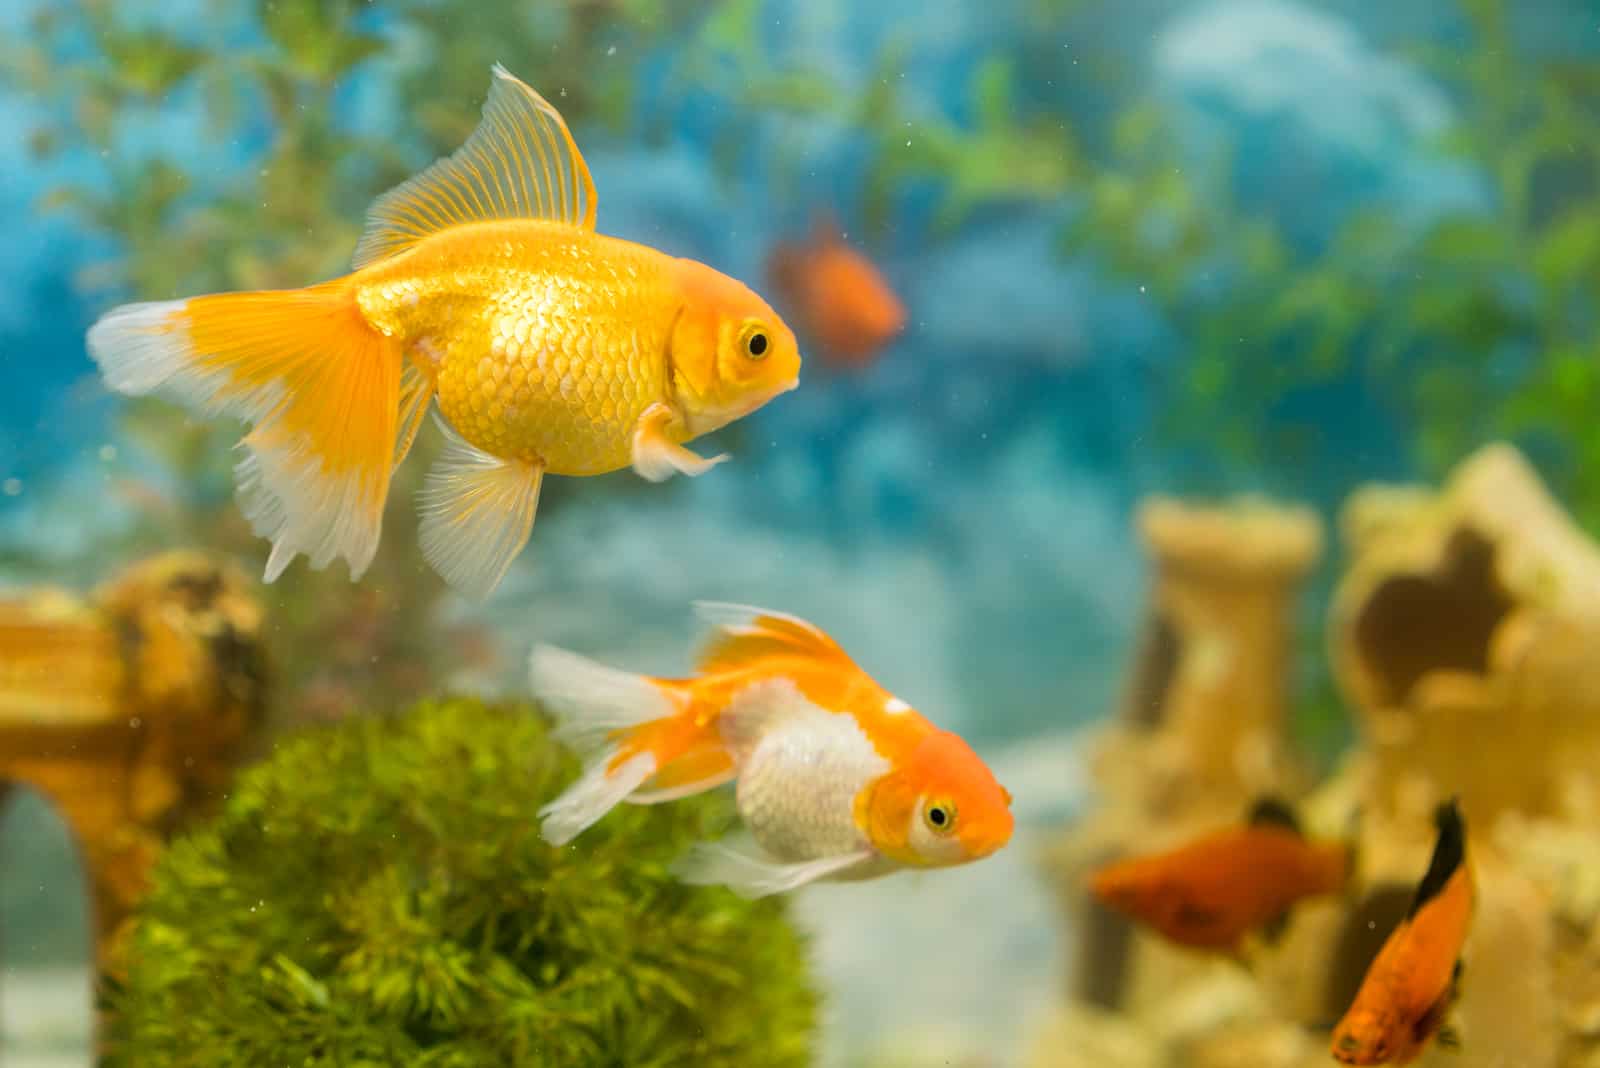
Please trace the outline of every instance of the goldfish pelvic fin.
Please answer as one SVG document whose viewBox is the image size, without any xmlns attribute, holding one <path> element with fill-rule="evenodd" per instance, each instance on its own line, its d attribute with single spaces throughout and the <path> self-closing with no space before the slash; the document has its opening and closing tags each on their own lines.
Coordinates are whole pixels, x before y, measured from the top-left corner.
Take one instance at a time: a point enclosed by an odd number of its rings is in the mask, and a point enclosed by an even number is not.
<svg viewBox="0 0 1600 1068">
<path fill-rule="evenodd" d="M 481 600 L 494 590 L 531 535 L 544 469 L 531 463 L 495 457 L 469 444 L 441 416 L 435 420 L 447 438 L 446 449 L 426 478 L 418 500 L 421 517 L 419 540 L 424 556 L 449 585 L 468 597 Z"/>
<path fill-rule="evenodd" d="M 1298 820 L 1291 806 L 1280 798 L 1269 796 L 1263 796 L 1254 802 L 1248 815 L 1248 823 L 1254 826 L 1276 826 L 1300 835 L 1302 831 Z"/>
<path fill-rule="evenodd" d="M 672 871 L 681 881 L 695 885 L 724 885 L 745 898 L 757 898 L 788 891 L 845 871 L 870 860 L 874 854 L 870 849 L 807 861 L 790 863 L 774 859 L 747 834 L 740 833 L 722 841 L 696 844 L 673 865 Z"/>
<path fill-rule="evenodd" d="M 673 440 L 666 434 L 666 429 L 676 416 L 666 403 L 654 403 L 641 415 L 634 432 L 632 444 L 632 467 L 638 475 L 652 482 L 661 482 L 678 472 L 691 477 L 699 476 L 730 457 L 726 453 L 707 459 Z"/>
<path fill-rule="evenodd" d="M 124 305 L 109 312 L 90 329 L 86 343 L 109 385 L 122 393 L 145 394 L 164 387 L 205 412 L 235 415 L 254 426 L 242 443 L 248 454 L 236 469 L 241 507 L 256 532 L 273 541 L 264 579 L 271 583 L 301 551 L 317 569 L 343 556 L 354 580 L 366 570 L 376 551 L 396 446 L 401 359 L 395 343 L 369 327 L 344 284 L 331 283 L 302 290 L 220 294 L 179 301 Z"/>
<path fill-rule="evenodd" d="M 596 193 L 589 170 L 559 112 L 539 94 L 496 63 L 479 126 L 458 150 L 378 198 L 369 210 L 367 225 L 352 260 L 357 269 L 405 250 L 434 233 L 461 223 L 511 219 L 539 219 L 594 230 Z"/>
<path fill-rule="evenodd" d="M 400 387 L 399 432 L 396 442 L 393 466 L 397 469 L 411 450 L 435 392 L 434 380 L 415 365 L 408 362 L 402 374 Z"/>
<path fill-rule="evenodd" d="M 796 616 L 752 606 L 723 602 L 700 601 L 693 604 L 695 614 L 713 629 L 698 658 L 698 667 L 705 672 L 741 666 L 752 660 L 778 654 L 810 656 L 848 661 L 848 657 L 837 643 L 818 627 Z"/>
</svg>

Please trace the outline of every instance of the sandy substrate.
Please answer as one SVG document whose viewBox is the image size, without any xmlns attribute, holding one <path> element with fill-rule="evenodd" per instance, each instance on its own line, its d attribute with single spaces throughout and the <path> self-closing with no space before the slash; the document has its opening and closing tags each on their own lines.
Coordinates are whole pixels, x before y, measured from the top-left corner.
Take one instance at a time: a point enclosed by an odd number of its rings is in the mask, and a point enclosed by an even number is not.
<svg viewBox="0 0 1600 1068">
<path fill-rule="evenodd" d="M 88 970 L 75 968 L 24 969 L 0 969 L 0 1063 L 7 1068 L 86 1068 L 91 1065 L 90 1040 L 92 1000 Z"/>
</svg>

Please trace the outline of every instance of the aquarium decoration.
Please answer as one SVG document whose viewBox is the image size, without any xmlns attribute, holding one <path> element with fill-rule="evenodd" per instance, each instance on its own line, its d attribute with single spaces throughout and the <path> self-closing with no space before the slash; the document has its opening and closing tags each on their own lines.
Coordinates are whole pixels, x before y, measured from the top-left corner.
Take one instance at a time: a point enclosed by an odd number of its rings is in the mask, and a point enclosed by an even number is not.
<svg viewBox="0 0 1600 1068">
<path fill-rule="evenodd" d="M 1125 721 L 1107 730 L 1096 769 L 1101 796 L 1095 810 L 1050 847 L 1047 859 L 1075 924 L 1085 932 L 1067 1008 L 1039 1035 L 1029 1064 L 1042 1068 L 1179 1063 L 1196 1068 L 1307 1068 L 1329 1064 L 1326 1030 L 1346 1010 L 1382 941 L 1407 912 L 1431 846 L 1433 807 L 1455 795 L 1472 836 L 1478 900 L 1464 958 L 1458 1016 L 1464 1063 L 1559 1068 L 1593 1063 L 1600 1050 L 1600 801 L 1594 754 L 1600 742 L 1600 679 L 1593 651 L 1600 643 L 1600 547 L 1572 522 L 1514 447 L 1496 443 L 1471 455 L 1440 489 L 1373 484 L 1352 494 L 1340 517 L 1346 559 L 1327 622 L 1335 677 L 1360 729 L 1359 742 L 1331 777 L 1304 795 L 1299 807 L 1309 827 L 1328 837 L 1351 836 L 1357 860 L 1353 884 L 1345 894 L 1297 906 L 1280 935 L 1255 942 L 1244 961 L 1186 953 L 1089 905 L 1082 883 L 1087 869 L 1124 850 L 1145 850 L 1238 817 L 1236 791 L 1190 820 L 1158 789 L 1164 778 L 1138 763 L 1130 732 L 1153 747 L 1174 688 L 1149 681 L 1185 678 L 1170 666 L 1210 655 L 1209 676 L 1226 677 L 1229 643 L 1220 640 L 1204 655 L 1179 627 L 1157 630 L 1136 666 Z M 1205 707 L 1218 738 L 1237 737 L 1235 706 L 1221 702 Z M 1211 575 L 1223 577 L 1243 538 L 1213 540 Z M 1254 634 L 1254 646 L 1287 647 L 1289 615 L 1278 612 L 1279 637 Z M 1179 752 L 1207 753 L 1214 742 L 1198 724 Z M 1144 526 L 1162 587 L 1168 563 L 1151 532 L 1148 507 Z M 1282 751 L 1282 739 L 1268 733 L 1253 752 Z M 1251 749 L 1235 749 L 1235 768 L 1249 769 Z M 1128 813 L 1159 814 L 1137 824 Z"/>
<path fill-rule="evenodd" d="M 402 712 L 355 717 L 283 737 L 270 759 L 243 774 L 215 821 L 178 841 L 163 857 L 132 937 L 131 969 L 109 992 L 108 1064 L 309 1065 L 592 1066 L 808 1066 L 818 1006 L 800 939 L 779 900 L 747 901 L 724 889 L 686 886 L 667 868 L 692 842 L 724 831 L 734 819 L 727 799 L 710 795 L 663 806 L 623 806 L 571 849 L 547 846 L 532 815 L 573 779 L 577 762 L 547 736 L 546 722 L 533 706 L 434 700 Z"/>
<path fill-rule="evenodd" d="M 91 888 L 98 965 L 110 973 L 119 970 L 127 916 L 147 887 L 149 871 L 167 836 L 213 804 L 228 784 L 251 731 L 262 722 L 268 680 L 261 642 L 262 612 L 251 585 L 235 568 L 198 552 L 175 552 L 140 561 L 84 598 L 60 589 L 40 589 L 0 600 L 0 783 L 36 788 L 56 807 L 77 841 Z"/>
</svg>

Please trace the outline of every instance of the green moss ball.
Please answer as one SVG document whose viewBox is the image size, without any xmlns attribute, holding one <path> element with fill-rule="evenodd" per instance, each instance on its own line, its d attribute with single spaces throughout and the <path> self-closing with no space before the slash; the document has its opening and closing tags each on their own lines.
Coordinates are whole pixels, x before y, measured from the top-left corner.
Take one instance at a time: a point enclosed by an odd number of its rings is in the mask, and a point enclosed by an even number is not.
<svg viewBox="0 0 1600 1068">
<path fill-rule="evenodd" d="M 564 849 L 550 848 L 539 836 L 535 811 L 575 776 L 575 762 L 548 737 L 537 710 L 452 700 L 422 704 L 404 715 L 355 719 L 286 738 L 269 760 L 243 774 L 215 822 L 175 842 L 162 859 L 129 944 L 127 977 L 107 992 L 109 1064 L 220 1068 L 577 1066 L 778 1068 L 808 1064 L 817 1008 L 801 942 L 779 900 L 745 901 L 723 889 L 686 886 L 668 874 L 668 865 L 693 842 L 726 830 L 732 807 L 715 795 L 648 807 L 623 805 Z"/>
</svg>

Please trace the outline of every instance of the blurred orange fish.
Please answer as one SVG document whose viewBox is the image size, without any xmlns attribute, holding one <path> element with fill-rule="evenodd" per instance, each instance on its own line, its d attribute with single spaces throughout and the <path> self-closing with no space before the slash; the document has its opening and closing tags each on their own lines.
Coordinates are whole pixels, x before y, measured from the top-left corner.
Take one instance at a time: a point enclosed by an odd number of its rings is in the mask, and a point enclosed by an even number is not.
<svg viewBox="0 0 1600 1068">
<path fill-rule="evenodd" d="M 1344 843 L 1311 841 L 1302 836 L 1292 812 L 1283 803 L 1265 798 L 1254 806 L 1247 825 L 1210 834 L 1167 853 L 1116 862 L 1098 871 L 1091 878 L 1091 890 L 1099 900 L 1184 946 L 1239 955 L 1245 935 L 1261 927 L 1272 935 L 1285 923 L 1289 909 L 1301 899 L 1340 891 L 1350 871 L 1350 849 Z"/>
<path fill-rule="evenodd" d="M 1434 815 L 1438 833 L 1429 868 L 1420 883 L 1406 917 L 1390 935 L 1371 964 L 1352 1005 L 1335 1030 L 1330 1050 L 1335 1060 L 1348 1065 L 1408 1064 L 1414 1062 L 1436 1036 L 1443 1045 L 1457 1045 L 1456 1035 L 1443 1024 L 1458 994 L 1461 975 L 1461 954 L 1475 907 L 1474 881 L 1468 857 L 1464 821 L 1454 800 L 1440 806 Z"/>
<path fill-rule="evenodd" d="M 802 332 L 817 343 L 828 362 L 844 366 L 864 366 L 871 363 L 881 349 L 905 328 L 906 311 L 875 265 L 862 254 L 846 244 L 833 223 L 820 218 L 813 225 L 811 237 L 803 244 L 778 243 L 768 260 L 768 277 L 781 302 L 792 311 Z"/>
<path fill-rule="evenodd" d="M 792 332 L 764 301 L 745 286 L 705 265 L 595 233 L 595 192 L 589 171 L 559 113 L 535 91 L 496 65 L 481 123 L 461 148 L 375 201 L 349 275 L 300 290 L 224 294 L 116 307 L 90 329 L 87 345 L 111 388 L 135 395 L 165 388 L 206 411 L 240 417 L 253 424 L 237 472 L 243 512 L 273 545 L 264 576 L 270 583 L 303 551 L 316 568 L 342 556 L 357 579 L 375 556 L 390 479 L 435 399 L 448 444 L 420 495 L 422 553 L 446 580 L 470 596 L 492 591 L 530 535 L 544 474 L 591 476 L 628 466 L 654 482 L 678 472 L 697 476 L 725 457 L 701 458 L 683 443 L 744 416 L 797 384 L 800 358 Z"/>
</svg>

